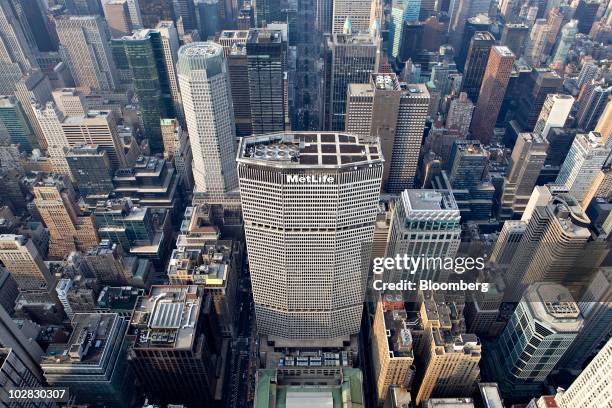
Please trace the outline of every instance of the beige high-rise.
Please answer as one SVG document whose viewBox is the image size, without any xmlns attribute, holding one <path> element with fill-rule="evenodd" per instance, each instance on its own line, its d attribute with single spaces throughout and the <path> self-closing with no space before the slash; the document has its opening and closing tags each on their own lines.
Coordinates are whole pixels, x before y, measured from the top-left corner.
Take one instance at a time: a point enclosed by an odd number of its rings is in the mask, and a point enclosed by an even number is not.
<svg viewBox="0 0 612 408">
<path fill-rule="evenodd" d="M 34 202 L 41 217 L 49 232 L 50 239 L 49 244 L 49 257 L 63 259 L 73 250 L 85 251 L 98 245 L 99 241 L 92 216 L 82 216 L 76 204 L 76 195 L 69 182 L 65 177 L 57 176 L 48 178 L 35 184 L 33 188 L 35 198 Z"/>
<path fill-rule="evenodd" d="M 16 282 L 20 291 L 39 290 L 48 290 L 54 287 L 55 282 L 53 277 L 44 263 L 42 258 L 33 242 L 25 236 L 9 234 L 2 234 L 0 237 L 0 260 Z"/>
<path fill-rule="evenodd" d="M 348 133 L 359 135 L 363 141 L 367 141 L 379 138 L 385 163 L 383 175 L 383 190 L 392 193 L 398 193 L 413 186 L 417 168 L 420 148 L 430 99 L 430 95 L 426 87 L 421 84 L 410 84 L 400 83 L 395 74 L 381 74 L 375 73 L 370 76 L 369 82 L 364 84 L 352 83 L 348 85 L 347 107 L 345 128 Z"/>
<path fill-rule="evenodd" d="M 372 331 L 372 357 L 379 404 L 387 398 L 390 386 L 405 386 L 412 378 L 413 372 L 411 368 L 414 360 L 412 336 L 407 324 L 406 312 L 401 310 L 393 310 L 385 311 L 381 299 L 376 305 Z"/>
<path fill-rule="evenodd" d="M 431 397 L 461 396 L 470 395 L 473 391 L 480 373 L 479 364 L 481 356 L 481 345 L 477 336 L 473 334 L 452 334 L 450 330 L 452 326 L 449 320 L 444 318 L 444 313 L 438 309 L 433 299 L 426 299 L 421 305 L 421 316 L 425 330 L 423 342 L 425 369 L 415 402 L 417 405 Z"/>
</svg>

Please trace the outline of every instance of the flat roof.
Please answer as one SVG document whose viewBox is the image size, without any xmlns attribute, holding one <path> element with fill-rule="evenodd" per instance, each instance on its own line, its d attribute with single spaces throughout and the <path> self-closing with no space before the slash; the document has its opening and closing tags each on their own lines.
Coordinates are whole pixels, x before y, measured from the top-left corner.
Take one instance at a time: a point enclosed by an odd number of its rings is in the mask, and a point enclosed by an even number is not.
<svg viewBox="0 0 612 408">
<path fill-rule="evenodd" d="M 237 161 L 241 163 L 274 167 L 295 168 L 335 168 L 348 167 L 363 164 L 383 163 L 382 157 L 379 143 L 360 142 L 357 136 L 343 133 L 325 132 L 300 132 L 292 133 L 288 132 L 246 137 L 241 139 L 238 151 Z"/>
</svg>

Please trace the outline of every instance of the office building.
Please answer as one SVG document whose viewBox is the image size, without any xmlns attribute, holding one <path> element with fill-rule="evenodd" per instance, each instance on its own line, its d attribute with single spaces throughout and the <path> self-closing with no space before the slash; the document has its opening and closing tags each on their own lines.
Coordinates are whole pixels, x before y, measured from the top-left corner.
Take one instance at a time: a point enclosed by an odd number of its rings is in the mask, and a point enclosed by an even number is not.
<svg viewBox="0 0 612 408">
<path fill-rule="evenodd" d="M 510 289 L 506 295 L 514 301 L 518 301 L 523 287 L 535 282 L 545 282 L 563 283 L 569 287 L 581 282 L 584 278 L 581 268 L 575 268 L 575 262 L 580 257 L 591 234 L 588 228 L 590 221 L 573 196 L 564 192 L 557 192 L 558 188 L 548 187 L 536 187 L 523 213 L 523 220 L 527 220 L 527 227 L 509 267 L 506 277 L 506 281 Z"/>
<path fill-rule="evenodd" d="M 464 37 L 464 32 L 467 20 L 471 17 L 481 14 L 488 15 L 491 2 L 488 0 L 460 0 L 451 2 L 448 7 L 449 22 L 448 27 L 448 37 L 452 46 L 456 50 L 461 50 L 461 42 Z"/>
<path fill-rule="evenodd" d="M 371 19 L 372 5 L 372 1 L 368 0 L 359 0 L 355 1 L 347 0 L 335 0 L 333 3 L 333 9 L 331 35 L 344 33 L 348 21 L 348 23 L 353 33 L 367 33 L 373 22 Z"/>
<path fill-rule="evenodd" d="M 228 52 L 227 60 L 228 62 L 228 69 L 231 86 L 232 98 L 235 121 L 236 133 L 237 137 L 249 136 L 253 133 L 250 97 L 249 74 L 249 67 L 247 57 L 246 43 L 235 43 Z"/>
<path fill-rule="evenodd" d="M 429 94 L 425 86 L 421 84 L 408 84 L 400 83 L 394 74 L 372 74 L 368 84 L 349 84 L 348 88 L 346 121 L 345 128 L 348 133 L 360 136 L 363 141 L 373 141 L 380 140 L 382 154 L 385 159 L 385 163 L 383 175 L 383 190 L 392 193 L 398 193 L 404 189 L 413 187 L 429 103 Z"/>
<path fill-rule="evenodd" d="M 174 102 L 171 92 L 170 80 L 166 60 L 173 57 L 165 55 L 166 50 L 162 43 L 162 36 L 158 30 L 137 30 L 132 36 L 124 36 L 120 40 L 123 44 L 128 64 L 131 71 L 135 94 L 138 98 L 143 129 L 148 139 L 150 149 L 152 153 L 163 153 L 163 143 L 161 133 L 160 122 L 161 118 L 171 118 L 175 116 L 174 107 Z"/>
<path fill-rule="evenodd" d="M 547 140 L 550 129 L 554 127 L 557 128 L 564 128 L 574 103 L 574 99 L 571 95 L 559 94 L 549 94 L 546 99 L 534 128 L 533 133 L 541 136 L 546 140 Z"/>
<path fill-rule="evenodd" d="M 255 136 L 242 139 L 239 147 L 238 166 L 245 233 L 253 282 L 253 291 L 258 328 L 261 334 L 273 337 L 295 340 L 338 339 L 359 332 L 364 291 L 365 266 L 360 260 L 366 243 L 370 242 L 373 234 L 383 167 L 379 144 L 362 144 L 353 136 L 334 133 L 286 133 L 278 135 Z M 353 186 L 349 195 L 346 182 Z"/>
<path fill-rule="evenodd" d="M 458 98 L 452 99 L 446 118 L 446 128 L 453 129 L 457 129 L 462 136 L 467 136 L 472 119 L 474 109 L 474 105 L 468 97 L 466 92 L 461 92 Z"/>
<path fill-rule="evenodd" d="M 112 38 L 119 38 L 130 35 L 133 29 L 130 17 L 127 0 L 105 0 L 102 5 L 106 21 Z"/>
<path fill-rule="evenodd" d="M 546 68 L 533 68 L 530 74 L 518 84 L 516 92 L 516 101 L 518 108 L 515 116 L 518 123 L 521 127 L 523 131 L 533 131 L 545 102 L 549 94 L 557 94 L 561 89 L 563 80 L 557 73 Z"/>
<path fill-rule="evenodd" d="M 505 25 L 502 32 L 501 45 L 506 46 L 513 52 L 517 59 L 521 57 L 523 54 L 527 40 L 529 36 L 529 27 L 522 23 L 515 24 L 511 23 Z"/>
<path fill-rule="evenodd" d="M 213 405 L 218 381 L 222 381 L 218 376 L 222 358 L 220 354 L 220 340 L 218 336 L 218 322 L 210 296 L 205 294 L 203 288 L 191 284 L 191 286 L 153 286 L 148 295 L 138 298 L 130 324 L 129 335 L 134 341 L 128 351 L 128 359 L 150 399 L 159 402 L 187 403 Z"/>
<path fill-rule="evenodd" d="M 504 180 L 503 190 L 501 202 L 502 211 L 507 211 L 509 216 L 523 213 L 545 162 L 548 145 L 547 141 L 543 137 L 536 133 L 520 133 L 511 155 L 507 176 Z"/>
<path fill-rule="evenodd" d="M 38 105 L 34 106 L 35 123 L 37 128 L 42 132 L 45 142 L 52 167 L 54 173 L 64 175 L 68 177 L 72 177 L 72 175 L 65 156 L 66 152 L 69 147 L 69 143 L 63 130 L 61 124 L 64 118 L 64 115 L 53 102 L 48 102 L 44 105 Z"/>
<path fill-rule="evenodd" d="M 88 110 L 88 105 L 84 94 L 73 88 L 63 88 L 61 89 L 57 89 L 52 92 L 53 101 L 59 110 L 66 116 L 85 116 Z"/>
<path fill-rule="evenodd" d="M 451 191 L 423 190 L 404 190 L 397 201 L 393 212 L 387 248 L 387 258 L 406 254 L 410 257 L 425 257 L 454 258 L 459 247 L 461 231 L 460 223 L 461 219 L 459 209 Z M 418 270 L 415 275 L 410 270 L 391 271 L 390 282 L 398 282 L 402 279 L 430 279 L 442 281 L 449 271 L 443 271 L 441 265 Z"/>
<path fill-rule="evenodd" d="M 21 235 L 3 234 L 0 237 L 0 260 L 9 272 L 19 288 L 21 292 L 28 291 L 48 291 L 54 287 L 55 281 L 44 262 L 42 257 L 31 239 Z"/>
<path fill-rule="evenodd" d="M 129 256 L 129 253 L 124 253 L 120 244 L 115 243 L 109 239 L 102 239 L 98 246 L 87 251 L 83 256 L 83 260 L 88 269 L 101 285 L 124 286 L 133 284 L 138 276 L 148 266 L 148 261 L 133 256 Z M 101 235 L 109 235 L 105 231 L 101 231 Z M 140 279 L 146 283 L 146 277 Z M 120 231 L 116 232 L 115 236 L 120 235 Z M 124 234 L 128 228 L 124 228 L 123 230 Z M 103 230 L 107 226 L 102 226 Z M 122 227 L 118 226 L 118 230 Z"/>
<path fill-rule="evenodd" d="M 487 32 L 476 32 L 473 37 L 467 54 L 465 67 L 463 73 L 462 90 L 467 93 L 470 100 L 474 102 L 477 101 L 485 72 L 491 48 L 494 44 L 495 40 L 491 33 Z"/>
<path fill-rule="evenodd" d="M 448 166 L 449 172 L 449 181 L 453 189 L 470 188 L 475 186 L 481 182 L 484 170 L 488 161 L 488 154 L 477 140 L 456 140 L 454 143 L 450 153 Z"/>
<path fill-rule="evenodd" d="M 595 128 L 595 132 L 599 133 L 603 138 L 605 144 L 612 136 L 612 104 L 608 103 L 604 109 L 599 119 Z"/>
<path fill-rule="evenodd" d="M 55 23 L 60 45 L 60 52 L 64 61 L 68 64 L 77 88 L 87 91 L 113 91 L 119 82 L 116 69 L 109 44 L 108 29 L 102 15 L 80 15 L 78 16 L 63 16 L 56 18 Z"/>
<path fill-rule="evenodd" d="M 238 182 L 234 163 L 235 151 L 235 134 L 229 77 L 222 46 L 211 42 L 205 43 L 194 43 L 183 46 L 179 51 L 179 59 L 177 70 L 193 158 L 193 174 L 195 185 L 194 190 L 218 198 L 223 198 L 225 194 L 237 188 Z M 200 92 L 203 88 L 208 92 Z"/>
<path fill-rule="evenodd" d="M 44 134 L 36 119 L 34 107 L 35 103 L 45 104 L 47 102 L 52 100 L 52 89 L 48 78 L 39 70 L 35 70 L 28 73 L 19 79 L 15 85 L 15 95 L 19 101 L 24 112 L 36 136 L 39 148 L 47 148 L 47 143 Z"/>
<path fill-rule="evenodd" d="M 252 129 L 253 134 L 284 131 L 286 110 L 284 54 L 286 45 L 283 41 L 281 31 L 271 30 L 250 30 L 246 43 L 247 64 L 248 68 L 248 79 Z"/>
<path fill-rule="evenodd" d="M 184 124 L 184 116 L 177 76 L 176 65 L 178 58 L 179 43 L 177 30 L 173 21 L 160 21 L 157 25 L 155 29 L 160 35 L 161 45 L 163 49 L 163 63 L 166 72 L 171 95 L 174 106 L 174 112 L 177 118 Z M 161 67 L 159 70 L 164 71 Z"/>
<path fill-rule="evenodd" d="M 61 128 L 65 139 L 70 147 L 92 144 L 98 145 L 102 150 L 106 151 L 113 169 L 122 168 L 128 166 L 128 160 L 126 154 L 126 150 L 118 132 L 117 117 L 113 111 L 98 111 L 90 110 L 83 116 L 58 116 L 57 120 L 61 122 Z"/>
<path fill-rule="evenodd" d="M 29 122 L 25 116 L 20 104 L 15 96 L 8 96 L 2 95 L 0 98 L 0 144 L 18 144 L 19 150 L 31 153 L 33 147 L 37 147 L 38 142 L 29 124 Z"/>
<path fill-rule="evenodd" d="M 589 190 L 581 203 L 582 208 L 586 210 L 594 199 L 601 198 L 607 198 L 612 196 L 612 170 L 608 164 L 604 164 L 604 167 L 597 173 L 593 179 Z"/>
<path fill-rule="evenodd" d="M 23 26 L 16 15 L 14 5 L 7 0 L 0 1 L 0 34 L 2 38 L 3 46 L 0 52 L 0 65 L 3 71 L 7 71 L 12 74 L 8 76 L 2 75 L 1 87 L 3 94 L 13 93 L 15 82 L 10 83 L 12 78 L 19 79 L 20 75 L 25 73 L 34 68 L 38 68 L 35 56 L 36 45 L 31 37 L 31 33 L 25 31 Z"/>
<path fill-rule="evenodd" d="M 474 112 L 470 128 L 473 137 L 478 139 L 484 144 L 488 144 L 492 137 L 496 122 L 506 91 L 515 59 L 514 55 L 506 46 L 493 46 L 490 51 L 486 69 L 484 73 L 477 103 Z"/>
<path fill-rule="evenodd" d="M 73 179 L 82 197 L 90 202 L 102 199 L 106 199 L 113 189 L 111 164 L 107 152 L 103 150 L 97 145 L 83 145 L 71 148 L 66 152 L 65 157 Z"/>
<path fill-rule="evenodd" d="M 590 31 L 593 24 L 596 20 L 597 13 L 600 6 L 600 1 L 596 0 L 580 0 L 578 3 L 573 16 L 578 22 L 578 32 L 582 34 L 589 34 Z"/>
<path fill-rule="evenodd" d="M 71 324 L 73 331 L 66 343 L 52 343 L 47 350 L 40 364 L 47 382 L 51 387 L 68 387 L 78 403 L 85 403 L 93 405 L 109 405 L 119 407 L 130 407 L 134 398 L 133 375 L 131 369 L 126 363 L 126 340 L 127 320 L 114 313 L 78 313 L 73 318 Z"/>
<path fill-rule="evenodd" d="M 495 355 L 491 354 L 490 363 L 496 366 L 495 372 L 503 392 L 521 394 L 523 386 L 537 386 L 545 380 L 567 350 L 581 328 L 583 323 L 578 306 L 566 288 L 558 284 L 547 282 L 531 284 L 526 290 L 499 339 Z"/>
<path fill-rule="evenodd" d="M 552 61 L 553 63 L 566 64 L 569 51 L 574 44 L 576 40 L 576 35 L 578 32 L 578 20 L 571 20 L 563 26 L 561 32 L 561 36 Z"/>
<path fill-rule="evenodd" d="M 329 80 L 326 84 L 326 110 L 328 129 L 337 130 L 343 130 L 346 120 L 347 90 L 349 84 L 360 83 L 368 83 L 372 73 L 378 72 L 380 60 L 380 38 L 367 34 L 334 34 L 332 38 L 328 43 L 329 61 L 326 69 Z"/>
<path fill-rule="evenodd" d="M 463 37 L 460 46 L 456 51 L 457 61 L 457 65 L 463 70 L 464 68 L 471 40 L 476 32 L 489 32 L 491 29 L 491 19 L 485 14 L 479 14 L 475 16 L 471 16 L 466 20 L 463 32 Z"/>
<path fill-rule="evenodd" d="M 234 44 L 246 44 L 249 33 L 249 29 L 240 29 L 238 30 L 223 30 L 220 34 L 218 40 L 217 38 L 218 43 L 222 45 L 224 49 L 224 55 L 227 57 L 230 53 Z"/>
<path fill-rule="evenodd" d="M 235 320 L 237 299 L 236 294 L 241 263 L 241 251 L 239 242 L 228 240 L 206 240 L 197 248 L 180 247 L 172 251 L 167 271 L 170 283 L 174 285 L 197 285 L 203 287 L 205 292 L 212 296 L 216 312 L 220 319 L 221 328 L 224 336 L 231 337 L 236 335 Z"/>
<path fill-rule="evenodd" d="M 545 52 L 550 34 L 551 27 L 545 19 L 538 19 L 532 27 L 530 33 L 530 37 L 527 43 L 524 56 L 528 63 L 533 67 L 540 67 L 547 56 Z"/>
<path fill-rule="evenodd" d="M 49 244 L 49 257 L 63 259 L 74 250 L 84 251 L 98 245 L 98 236 L 91 216 L 81 214 L 81 210 L 77 205 L 76 195 L 69 180 L 62 176 L 51 176 L 36 183 L 33 188 L 34 196 L 34 204 L 49 232 L 50 239 Z"/>
<path fill-rule="evenodd" d="M 413 341 L 407 319 L 406 312 L 401 310 L 387 310 L 380 299 L 376 302 L 376 306 L 372 328 L 372 359 L 374 367 L 374 373 L 376 380 L 376 390 L 379 403 L 385 400 L 390 392 L 390 388 L 394 386 L 402 387 L 410 384 L 414 373 L 413 360 L 414 362 Z"/>
<path fill-rule="evenodd" d="M 610 148 L 603 144 L 603 139 L 599 133 L 591 132 L 588 134 L 577 134 L 560 170 L 559 174 L 555 183 L 565 186 L 568 190 L 578 201 L 582 201 L 586 196 L 589 191 L 594 177 L 599 173 L 610 154 Z"/>
<path fill-rule="evenodd" d="M 437 303 L 431 298 L 426 298 L 421 305 L 420 312 L 421 325 L 423 330 L 421 347 L 424 365 L 420 370 L 419 378 L 420 382 L 414 403 L 419 404 L 433 397 L 449 397 L 455 395 L 471 395 L 475 388 L 480 374 L 479 364 L 481 357 L 482 347 L 480 341 L 476 335 L 451 330 L 452 326 L 453 314 L 445 303 Z"/>
<path fill-rule="evenodd" d="M 2 387 L 0 390 L 0 403 L 7 407 L 16 403 L 9 398 L 9 390 L 29 388 L 42 388 L 44 383 L 35 372 L 32 372 L 26 361 L 23 361 L 21 357 L 12 349 L 7 347 L 2 347 L 0 350 L 0 380 Z M 52 407 L 56 404 L 50 401 L 29 401 L 27 405 L 36 408 L 43 408 Z"/>
<path fill-rule="evenodd" d="M 255 5 L 255 14 L 256 26 L 259 28 L 265 28 L 267 25 L 275 22 L 282 21 L 282 13 L 281 4 L 279 0 L 264 0 Z"/>
<path fill-rule="evenodd" d="M 612 328 L 612 317 L 610 314 L 609 306 L 612 299 L 612 270 L 609 268 L 601 268 L 596 271 L 585 292 L 577 303 L 584 320 L 583 327 L 578 334 L 561 361 L 559 366 L 571 369 L 581 367 L 596 353 L 598 349 L 607 339 Z"/>
<path fill-rule="evenodd" d="M 595 128 L 595 127 L 607 104 L 609 104 L 610 95 L 612 95 L 612 86 L 606 87 L 599 85 L 587 88 L 585 93 L 579 97 L 580 106 L 576 117 L 578 127 L 585 131 L 589 131 Z"/>
<path fill-rule="evenodd" d="M 391 39 L 390 42 L 390 55 L 395 58 L 399 57 L 399 53 L 403 39 L 403 30 L 406 22 L 414 22 L 419 20 L 419 15 L 421 3 L 421 0 L 396 0 L 392 2 L 391 9 L 391 14 L 392 30 L 390 30 Z"/>
<path fill-rule="evenodd" d="M 609 339 L 604 346 L 582 372 L 573 382 L 567 390 L 559 393 L 555 396 L 555 400 L 559 408 L 581 407 L 588 408 L 593 408 L 612 403 L 612 396 L 609 375 L 611 369 L 612 359 L 612 339 Z"/>
</svg>

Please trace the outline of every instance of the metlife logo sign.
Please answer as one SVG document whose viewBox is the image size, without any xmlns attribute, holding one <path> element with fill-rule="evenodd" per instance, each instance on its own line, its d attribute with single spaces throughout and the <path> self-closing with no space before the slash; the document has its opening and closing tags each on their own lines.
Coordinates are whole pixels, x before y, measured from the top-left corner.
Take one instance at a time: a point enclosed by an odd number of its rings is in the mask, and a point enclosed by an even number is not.
<svg viewBox="0 0 612 408">
<path fill-rule="evenodd" d="M 319 175 L 308 175 L 290 174 L 286 174 L 286 182 L 292 184 L 335 184 L 335 177 L 323 174 Z"/>
</svg>

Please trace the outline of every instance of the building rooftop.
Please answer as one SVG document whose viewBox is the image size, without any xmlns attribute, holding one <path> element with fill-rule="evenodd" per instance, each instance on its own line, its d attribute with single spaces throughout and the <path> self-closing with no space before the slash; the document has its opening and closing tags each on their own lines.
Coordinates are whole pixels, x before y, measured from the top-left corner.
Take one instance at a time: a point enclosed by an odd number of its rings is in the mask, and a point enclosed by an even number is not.
<svg viewBox="0 0 612 408">
<path fill-rule="evenodd" d="M 454 212 L 456 217 L 459 218 L 459 210 L 451 190 L 435 190 L 411 189 L 409 190 L 404 190 L 401 194 L 401 198 L 405 207 L 407 212 L 420 211 L 425 211 L 429 213 L 432 211 L 441 211 L 446 210 Z"/>
<path fill-rule="evenodd" d="M 240 142 L 237 161 L 242 163 L 289 168 L 338 168 L 364 164 L 382 163 L 383 159 L 380 153 L 379 143 L 361 143 L 356 136 L 340 133 L 326 133 L 307 132 L 303 133 L 279 133 L 257 136 L 243 137 Z"/>
<path fill-rule="evenodd" d="M 504 408 L 503 401 L 501 397 L 501 392 L 497 383 L 479 383 L 478 385 L 480 392 L 482 398 L 486 408 Z"/>
<path fill-rule="evenodd" d="M 493 48 L 495 49 L 497 53 L 504 57 L 515 57 L 514 53 L 506 46 L 494 46 Z"/>
<path fill-rule="evenodd" d="M 313 407 L 322 408 L 364 408 L 363 391 L 363 380 L 361 370 L 352 368 L 343 368 L 338 370 L 331 383 L 320 385 L 294 385 L 286 384 L 281 373 L 274 369 L 257 370 L 257 381 L 255 396 L 254 408 L 309 408 Z M 323 383 L 327 382 L 327 378 L 323 378 Z"/>
<path fill-rule="evenodd" d="M 578 307 L 569 291 L 563 286 L 558 284 L 545 282 L 531 284 L 523 295 L 522 301 L 537 321 L 558 333 L 565 332 L 576 333 L 582 326 L 582 318 Z"/>
<path fill-rule="evenodd" d="M 104 354 L 109 352 L 110 345 L 116 339 L 109 337 L 117 332 L 111 328 L 119 323 L 119 316 L 114 313 L 76 313 L 72 321 L 73 332 L 66 343 L 55 343 L 50 345 L 46 354 L 41 361 L 41 365 L 46 372 L 48 367 L 60 365 L 99 365 L 104 359 Z"/>
<path fill-rule="evenodd" d="M 251 29 L 248 33 L 247 39 L 247 43 L 251 44 L 255 43 L 257 44 L 278 43 L 282 43 L 282 32 L 278 30 L 260 29 Z"/>
<path fill-rule="evenodd" d="M 425 401 L 422 408 L 475 408 L 474 402 L 472 398 L 432 398 Z"/>
<path fill-rule="evenodd" d="M 238 40 L 243 39 L 245 42 L 247 38 L 249 33 L 249 30 L 225 30 L 221 32 L 220 37 L 221 39 L 225 39 Z"/>
<path fill-rule="evenodd" d="M 135 337 L 134 348 L 156 348 L 191 349 L 196 338 L 197 324 L 203 298 L 203 289 L 191 284 L 190 286 L 153 286 L 148 296 L 138 297 L 130 325 L 129 333 Z"/>
<path fill-rule="evenodd" d="M 233 251 L 233 241 L 208 241 L 201 244 L 201 248 L 196 249 L 188 248 L 181 248 L 173 250 L 168 267 L 168 275 L 170 279 L 184 280 L 188 280 L 196 284 L 216 286 L 224 286 L 231 271 L 231 266 Z"/>
</svg>

